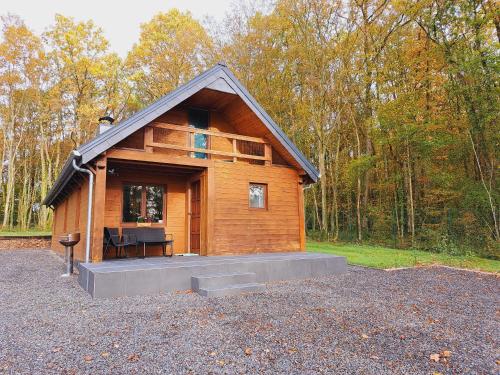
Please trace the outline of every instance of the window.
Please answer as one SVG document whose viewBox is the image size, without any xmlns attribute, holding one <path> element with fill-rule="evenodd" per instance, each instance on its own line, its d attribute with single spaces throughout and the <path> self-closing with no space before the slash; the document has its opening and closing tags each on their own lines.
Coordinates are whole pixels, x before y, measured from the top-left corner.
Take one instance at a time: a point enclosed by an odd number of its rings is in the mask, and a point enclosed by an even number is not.
<svg viewBox="0 0 500 375">
<path fill-rule="evenodd" d="M 249 208 L 267 209 L 267 184 L 254 183 L 250 183 L 249 188 Z"/>
<path fill-rule="evenodd" d="M 127 184 L 123 186 L 123 203 L 122 222 L 142 222 L 161 223 L 163 220 L 163 210 L 164 186 L 154 185 Z"/>
<path fill-rule="evenodd" d="M 188 112 L 188 118 L 189 126 L 193 127 L 198 129 L 207 130 L 209 126 L 209 112 L 205 110 L 191 109 Z M 208 137 L 204 134 L 200 134 L 196 133 L 194 136 L 194 148 L 207 149 L 208 145 Z M 196 158 L 207 159 L 207 154 L 200 152 L 196 152 L 192 155 Z"/>
</svg>

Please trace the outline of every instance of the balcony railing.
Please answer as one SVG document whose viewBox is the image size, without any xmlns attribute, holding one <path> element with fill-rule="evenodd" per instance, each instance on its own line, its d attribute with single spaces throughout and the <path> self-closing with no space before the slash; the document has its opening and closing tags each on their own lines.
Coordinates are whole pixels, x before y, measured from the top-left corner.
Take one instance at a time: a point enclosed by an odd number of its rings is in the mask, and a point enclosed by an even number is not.
<svg viewBox="0 0 500 375">
<path fill-rule="evenodd" d="M 171 150 L 179 154 L 194 157 L 200 157 L 200 155 L 213 155 L 217 158 L 228 160 L 237 161 L 238 159 L 247 160 L 255 164 L 270 164 L 272 159 L 272 152 L 270 144 L 264 138 L 253 137 L 211 130 L 204 130 L 191 127 L 172 124 L 160 123 L 154 123 L 146 128 L 145 135 L 145 149 L 157 148 Z M 206 148 L 195 147 L 195 138 L 197 134 L 206 135 Z"/>
</svg>

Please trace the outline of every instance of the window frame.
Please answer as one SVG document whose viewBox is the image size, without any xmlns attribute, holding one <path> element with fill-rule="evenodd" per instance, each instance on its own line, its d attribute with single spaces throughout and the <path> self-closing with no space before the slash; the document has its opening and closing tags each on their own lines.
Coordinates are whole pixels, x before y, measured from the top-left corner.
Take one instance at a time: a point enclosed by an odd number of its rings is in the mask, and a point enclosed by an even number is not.
<svg viewBox="0 0 500 375">
<path fill-rule="evenodd" d="M 187 123 L 188 127 L 196 129 L 205 130 L 211 130 L 211 111 L 203 108 L 193 107 L 189 107 L 187 110 L 188 119 Z M 198 127 L 190 122 L 192 122 L 192 117 L 195 112 L 202 112 L 206 113 L 207 117 L 207 127 Z M 194 143 L 189 145 L 192 147 L 196 147 L 196 139 L 197 135 L 203 135 L 206 142 L 206 147 L 203 149 L 210 150 L 211 148 L 211 138 L 209 135 L 205 135 L 196 133 L 192 137 L 188 138 Z M 198 159 L 205 160 L 211 159 L 211 154 L 202 152 L 190 152 L 188 155 L 192 158 Z M 203 157 L 199 156 L 203 154 Z"/>
<path fill-rule="evenodd" d="M 147 208 L 147 197 L 146 186 L 158 186 L 163 188 L 162 203 L 162 222 L 151 222 L 150 224 L 153 226 L 165 226 L 167 217 L 166 213 L 167 193 L 167 185 L 159 183 L 149 182 L 127 181 L 123 181 L 121 185 L 121 203 L 120 218 L 120 222 L 122 226 L 137 226 L 137 221 L 124 221 L 123 213 L 125 200 L 124 191 L 124 187 L 128 185 L 137 185 L 142 186 L 141 193 L 140 215 L 143 216 L 145 215 Z"/>
<path fill-rule="evenodd" d="M 269 188 L 268 183 L 266 182 L 256 182 L 250 181 L 248 184 L 248 189 L 247 193 L 248 197 L 248 210 L 267 211 L 269 208 L 269 204 L 268 200 L 269 192 L 268 194 Z M 256 185 L 263 186 L 264 188 L 264 207 L 251 207 L 250 189 L 252 185 Z"/>
</svg>

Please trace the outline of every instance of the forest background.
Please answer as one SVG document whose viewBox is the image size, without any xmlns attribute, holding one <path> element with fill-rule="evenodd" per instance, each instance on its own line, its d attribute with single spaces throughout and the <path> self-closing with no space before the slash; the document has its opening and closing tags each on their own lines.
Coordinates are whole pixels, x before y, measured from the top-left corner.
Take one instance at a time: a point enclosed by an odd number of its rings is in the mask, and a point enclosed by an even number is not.
<svg viewBox="0 0 500 375">
<path fill-rule="evenodd" d="M 362 242 L 456 254 L 474 253 L 486 257 L 499 258 L 500 230 L 500 195 L 498 186 L 500 9 L 494 0 L 279 0 L 263 5 L 238 4 L 220 21 L 195 19 L 190 13 L 174 9 L 159 13 L 141 27 L 140 38 L 123 59 L 113 52 L 100 27 L 91 20 L 81 22 L 60 14 L 39 36 L 16 15 L 3 14 L 0 47 L 0 154 L 1 158 L 0 205 L 0 230 L 50 229 L 52 212 L 41 204 L 71 150 L 96 135 L 97 119 L 106 114 L 120 121 L 220 61 L 224 61 L 321 173 L 321 180 L 305 191 L 307 233 L 311 239 Z"/>
</svg>

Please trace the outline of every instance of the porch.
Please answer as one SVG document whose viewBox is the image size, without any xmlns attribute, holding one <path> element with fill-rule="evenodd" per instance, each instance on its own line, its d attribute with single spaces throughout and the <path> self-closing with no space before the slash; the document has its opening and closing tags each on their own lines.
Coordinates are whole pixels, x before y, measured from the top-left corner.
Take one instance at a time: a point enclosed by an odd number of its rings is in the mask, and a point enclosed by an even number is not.
<svg viewBox="0 0 500 375">
<path fill-rule="evenodd" d="M 173 244 L 168 250 L 177 253 L 192 253 L 204 255 L 205 251 L 206 226 L 204 222 L 206 215 L 206 184 L 207 168 L 192 166 L 188 166 L 108 159 L 107 168 L 106 184 L 103 227 L 95 229 L 102 232 L 106 228 L 116 228 L 121 236 L 127 230 L 134 228 L 147 230 L 151 228 L 164 231 L 168 238 L 173 240 Z M 110 240 L 104 234 L 102 251 L 100 247 L 96 250 L 102 253 L 102 260 L 114 259 L 116 253 L 116 248 Z M 158 245 L 147 245 L 145 251 L 147 256 L 157 256 L 162 254 L 162 247 Z M 138 256 L 137 246 L 128 246 L 124 249 L 128 256 Z M 144 251 L 140 246 L 140 255 Z"/>
<path fill-rule="evenodd" d="M 214 162 L 222 162 L 226 165 L 249 165 L 257 167 L 270 165 L 272 161 L 271 146 L 262 138 L 248 136 L 169 123 L 169 116 L 161 121 L 155 122 L 135 133 L 109 150 L 96 162 L 96 190 L 94 204 L 95 213 L 92 260 L 96 262 L 113 258 L 116 248 L 102 247 L 102 233 L 104 228 L 116 228 L 121 236 L 125 229 L 145 226 L 164 229 L 165 233 L 172 236 L 174 240 L 173 252 L 177 254 L 190 253 L 202 255 L 210 255 L 214 253 L 213 241 L 213 220 L 210 216 L 214 214 Z M 161 248 L 157 246 L 147 246 L 147 256 L 161 255 Z M 138 254 L 132 246 L 127 249 L 132 256 Z"/>
<path fill-rule="evenodd" d="M 300 252 L 291 253 L 262 253 L 247 255 L 225 256 L 175 256 L 171 258 L 158 257 L 142 259 L 131 259 L 111 260 L 99 263 L 80 264 L 78 282 L 93 298 L 102 298 L 157 294 L 167 292 L 187 290 L 199 287 L 200 277 L 222 277 L 227 280 L 229 275 L 241 278 L 250 277 L 245 283 L 254 287 L 246 290 L 256 290 L 255 286 L 263 286 L 262 283 L 282 280 L 303 279 L 329 276 L 347 272 L 346 258 L 332 255 Z M 210 295 L 225 295 L 226 290 L 234 287 L 230 285 L 217 285 L 210 290 L 216 293 Z"/>
</svg>

